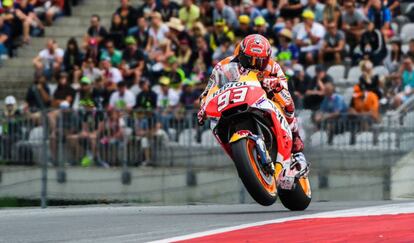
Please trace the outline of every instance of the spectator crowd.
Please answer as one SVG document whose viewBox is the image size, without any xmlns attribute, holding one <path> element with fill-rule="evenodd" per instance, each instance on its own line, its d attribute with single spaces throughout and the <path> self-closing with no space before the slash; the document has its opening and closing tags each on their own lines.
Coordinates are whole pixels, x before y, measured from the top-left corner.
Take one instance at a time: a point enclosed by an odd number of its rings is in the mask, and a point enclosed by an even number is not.
<svg viewBox="0 0 414 243">
<path fill-rule="evenodd" d="M 96 14 L 91 15 L 90 24 L 80 44 L 73 38 L 69 39 L 65 47 L 59 47 L 55 40 L 49 38 L 45 47 L 32 61 L 36 71 L 33 85 L 28 88 L 24 112 L 34 115 L 44 108 L 61 109 L 48 114 L 52 137 L 56 134 L 56 120 L 63 110 L 70 108 L 81 111 L 81 127 L 68 135 L 68 142 L 76 146 L 81 138 L 90 139 L 92 157 L 97 159 L 96 142 L 105 143 L 118 140 L 126 133 L 124 128 L 132 128 L 134 134 L 139 137 L 145 134 L 160 134 L 161 129 L 171 138 L 169 130 L 171 123 L 183 121 L 188 112 L 198 108 L 198 98 L 205 86 L 210 72 L 216 63 L 225 57 L 232 55 L 238 42 L 248 34 L 258 33 L 268 37 L 273 47 L 272 57 L 279 62 L 289 79 L 289 86 L 298 107 L 315 111 L 313 121 L 319 126 L 325 121 L 335 121 L 342 119 L 355 119 L 364 123 L 363 129 L 381 120 L 381 112 L 398 107 L 409 99 L 414 91 L 414 38 L 406 43 L 399 37 L 398 28 L 409 22 L 414 10 L 406 13 L 401 10 L 402 1 L 392 0 L 219 0 L 183 0 L 180 4 L 170 0 L 145 0 L 143 4 L 135 6 L 128 0 L 119 0 L 120 4 L 113 14 L 109 28 L 101 24 L 101 17 Z M 52 25 L 52 20 L 62 12 L 64 1 L 18 0 L 3 0 L 0 12 L 0 54 L 5 54 L 13 35 L 22 35 L 23 42 L 29 42 L 32 32 L 43 33 L 44 25 Z M 326 72 L 330 66 L 343 65 L 359 66 L 361 74 L 352 89 L 352 98 L 348 101 L 334 89 L 337 81 Z M 126 113 L 130 117 L 148 117 L 137 122 L 120 122 Z M 387 75 L 377 75 L 372 70 L 378 66 L 384 66 Z M 315 75 L 311 76 L 306 70 L 315 65 Z M 58 83 L 53 91 L 47 84 Z M 20 33 L 14 33 L 16 24 L 20 26 Z M 150 159 L 148 149 L 144 160 Z M 108 131 L 109 136 L 102 136 L 104 130 Z M 89 120 L 93 120 L 94 126 L 88 126 Z M 408 43 L 407 51 L 401 48 Z"/>
</svg>

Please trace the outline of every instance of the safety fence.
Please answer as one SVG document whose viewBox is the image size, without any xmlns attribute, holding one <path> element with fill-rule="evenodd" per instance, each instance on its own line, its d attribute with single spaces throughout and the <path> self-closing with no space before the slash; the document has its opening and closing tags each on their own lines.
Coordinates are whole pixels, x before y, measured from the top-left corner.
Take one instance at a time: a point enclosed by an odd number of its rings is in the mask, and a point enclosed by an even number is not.
<svg viewBox="0 0 414 243">
<path fill-rule="evenodd" d="M 51 110 L 43 113 L 32 113 L 23 115 L 3 116 L 0 120 L 0 162 L 11 165 L 27 165 L 40 164 L 46 161 L 51 165 L 91 166 L 95 165 L 104 167 L 149 165 L 158 166 L 186 166 L 190 163 L 197 166 L 209 166 L 213 167 L 229 165 L 228 161 L 207 124 L 200 128 L 196 123 L 196 113 L 192 111 L 182 112 L 160 111 L 132 111 L 128 112 L 115 110 L 106 111 L 86 110 Z M 317 150 L 355 150 L 408 151 L 414 148 L 414 113 L 410 112 L 399 116 L 393 115 L 384 115 L 380 122 L 375 123 L 363 117 L 345 116 L 316 123 L 314 117 L 309 110 L 299 111 L 299 119 L 303 137 L 308 151 Z"/>
</svg>

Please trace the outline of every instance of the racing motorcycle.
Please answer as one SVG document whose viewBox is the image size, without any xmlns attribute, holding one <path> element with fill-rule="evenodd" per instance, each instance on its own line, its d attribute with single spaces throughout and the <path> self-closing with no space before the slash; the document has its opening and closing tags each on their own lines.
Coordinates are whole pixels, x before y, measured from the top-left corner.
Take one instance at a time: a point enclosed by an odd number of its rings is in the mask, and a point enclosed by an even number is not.
<svg viewBox="0 0 414 243">
<path fill-rule="evenodd" d="M 234 162 L 241 180 L 248 192 L 257 203 L 266 206 L 272 205 L 279 196 L 283 205 L 290 210 L 305 210 L 311 202 L 311 189 L 306 170 L 301 170 L 299 162 L 295 160 L 291 153 L 292 143 L 292 133 L 280 107 L 268 98 L 260 83 L 256 72 L 252 71 L 242 74 L 236 64 L 228 64 L 222 71 L 217 86 L 211 88 L 206 98 L 206 115 L 210 122 L 210 126 L 215 137 L 225 151 Z"/>
</svg>

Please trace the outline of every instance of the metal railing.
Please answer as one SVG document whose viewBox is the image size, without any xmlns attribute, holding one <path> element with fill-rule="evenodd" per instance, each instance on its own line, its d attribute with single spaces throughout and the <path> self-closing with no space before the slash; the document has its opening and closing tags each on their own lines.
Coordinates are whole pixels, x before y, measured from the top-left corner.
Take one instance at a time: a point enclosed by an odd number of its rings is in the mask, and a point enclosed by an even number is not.
<svg viewBox="0 0 414 243">
<path fill-rule="evenodd" d="M 207 125 L 203 127 L 197 126 L 195 112 L 191 111 L 176 113 L 139 111 L 125 112 L 113 110 L 109 111 L 91 111 L 49 110 L 42 118 L 42 113 L 34 113 L 0 118 L 0 161 L 5 164 L 20 165 L 27 165 L 40 164 L 46 159 L 50 165 L 61 166 L 68 165 L 86 167 L 96 165 L 105 167 L 150 165 L 159 166 L 186 166 L 188 161 L 197 161 L 193 164 L 203 165 L 204 161 L 220 160 L 227 160 Z M 407 113 L 403 116 L 384 116 L 380 123 L 373 123 L 365 119 L 352 119 L 346 118 L 327 121 L 317 124 L 311 123 L 312 119 L 310 114 L 303 112 L 299 116 L 305 132 L 306 144 L 309 150 L 316 149 L 346 149 L 365 150 L 370 149 L 393 150 L 410 150 L 414 139 L 414 113 Z M 44 140 L 47 145 L 46 158 L 42 158 L 44 152 L 42 148 Z M 224 165 L 227 163 L 209 163 L 213 166 Z"/>
</svg>

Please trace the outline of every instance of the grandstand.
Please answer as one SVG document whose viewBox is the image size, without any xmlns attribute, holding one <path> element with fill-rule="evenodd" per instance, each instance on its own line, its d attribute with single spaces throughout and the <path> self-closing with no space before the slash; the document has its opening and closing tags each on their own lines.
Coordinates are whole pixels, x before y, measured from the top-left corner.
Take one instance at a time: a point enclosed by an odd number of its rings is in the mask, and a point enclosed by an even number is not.
<svg viewBox="0 0 414 243">
<path fill-rule="evenodd" d="M 57 17 L 52 26 L 47 26 L 43 37 L 32 37 L 28 43 L 21 43 L 22 36 L 12 36 L 13 56 L 3 61 L 0 71 L 0 97 L 14 96 L 18 102 L 9 99 L 10 113 L 5 112 L 4 123 L 18 114 L 25 121 L 19 125 L 16 137 L 3 139 L 3 151 L 11 146 L 27 151 L 41 143 L 43 131 L 38 115 L 41 108 L 47 108 L 49 154 L 52 162 L 64 153 L 76 155 L 71 164 L 78 165 L 89 155 L 102 166 L 118 166 L 121 162 L 113 154 L 99 155 L 110 143 L 123 145 L 129 152 L 139 147 L 140 155 L 129 155 L 128 164 L 135 165 L 151 163 L 174 164 L 173 157 L 164 151 L 166 147 L 185 157 L 185 148 L 191 146 L 212 149 L 216 144 L 208 129 L 195 126 L 193 114 L 198 107 L 198 96 L 206 85 L 211 68 L 222 58 L 232 54 L 236 43 L 248 33 L 260 33 L 268 37 L 273 45 L 273 58 L 279 62 L 289 79 L 309 152 L 322 150 L 335 151 L 397 151 L 403 153 L 412 149 L 414 129 L 412 91 L 414 87 L 414 42 L 412 17 L 414 4 L 407 1 L 388 1 L 385 7 L 381 1 L 333 1 L 280 1 L 265 7 L 265 1 L 201 1 L 194 4 L 191 0 L 175 1 L 130 1 L 94 0 L 72 1 L 62 1 L 69 6 L 75 2 L 70 15 Z M 122 138 L 117 137 L 109 129 L 95 147 L 97 125 L 83 136 L 79 124 L 84 115 L 79 113 L 89 103 L 99 111 L 94 118 L 96 123 L 104 121 L 119 127 Z M 345 109 L 332 119 L 322 118 L 338 111 L 330 108 L 329 98 L 334 96 L 344 101 Z M 49 43 L 54 52 L 61 53 L 60 60 L 54 57 L 49 67 L 41 53 L 49 53 L 45 47 L 50 38 L 57 42 Z M 18 155 L 2 155 L 6 161 L 34 160 L 35 153 L 23 159 L 18 156 L 26 153 L 17 152 Z M 66 45 L 73 36 L 79 51 L 69 52 Z M 332 94 L 326 94 L 327 83 L 333 83 L 337 90 Z M 2 18 L 6 19 L 8 1 L 2 1 Z M 359 99 L 369 94 L 375 105 L 367 104 Z M 155 130 L 146 130 L 142 124 L 149 120 Z M 63 119 L 57 110 L 69 109 Z M 60 141 L 64 141 L 63 152 L 57 153 Z M 76 146 L 86 136 L 87 146 Z M 164 156 L 168 161 L 162 161 L 152 156 Z M 13 5 L 17 10 L 21 1 L 16 0 Z M 60 124 L 68 132 L 58 132 Z M 144 116 L 136 110 L 145 110 Z M 6 24 L 14 24 L 9 19 Z"/>
</svg>

